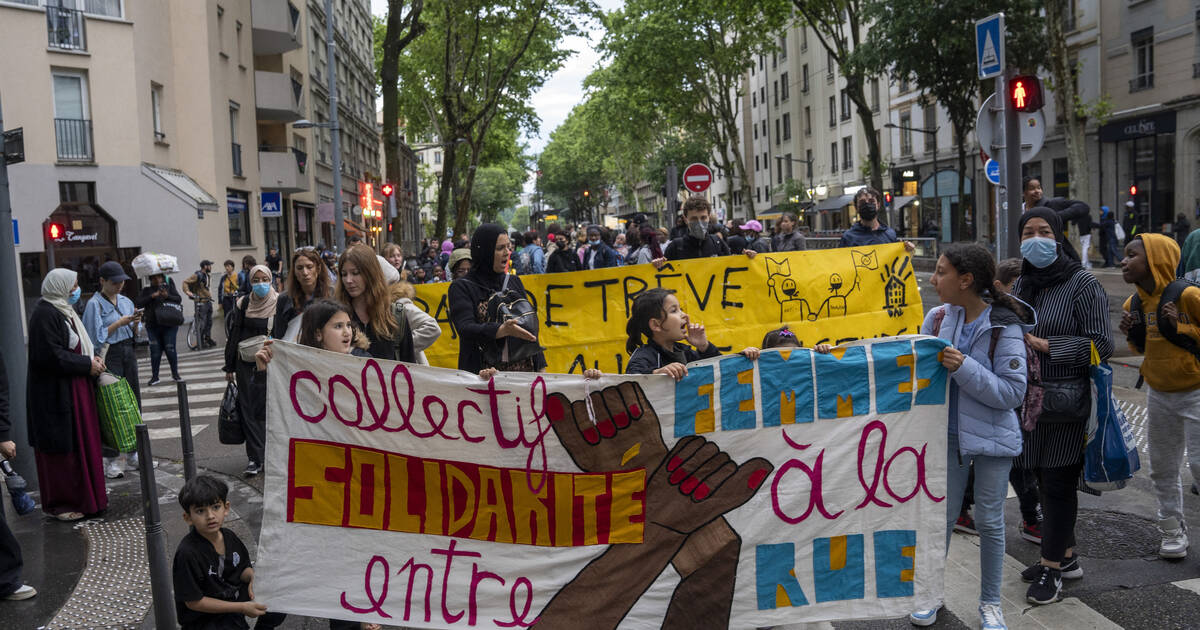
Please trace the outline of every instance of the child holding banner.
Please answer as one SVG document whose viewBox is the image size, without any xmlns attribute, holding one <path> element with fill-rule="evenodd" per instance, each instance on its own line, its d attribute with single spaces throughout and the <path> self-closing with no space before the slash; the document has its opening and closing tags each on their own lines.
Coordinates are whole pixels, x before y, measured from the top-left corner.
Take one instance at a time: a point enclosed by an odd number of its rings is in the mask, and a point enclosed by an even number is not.
<svg viewBox="0 0 1200 630">
<path fill-rule="evenodd" d="M 626 374 L 668 374 L 677 381 L 687 375 L 686 363 L 702 359 L 720 356 L 720 352 L 707 340 L 704 325 L 690 323 L 678 300 L 670 290 L 658 288 L 645 291 L 635 299 L 626 328 L 628 338 L 625 349 L 631 353 Z M 756 360 L 759 355 L 759 348 L 747 347 L 741 352 L 747 359 Z M 691 346 L 679 343 L 686 339 Z"/>
<path fill-rule="evenodd" d="M 944 350 L 942 362 L 951 375 L 948 424 L 946 514 L 947 549 L 959 511 L 972 462 L 975 469 L 974 496 L 976 503 L 975 520 L 980 537 L 981 589 L 979 612 L 984 630 L 1006 630 L 1001 607 L 1000 587 L 1005 547 L 1003 511 L 1012 459 L 1022 451 L 1020 427 L 1014 409 L 1023 401 L 1026 385 L 1026 358 L 1023 335 L 1034 326 L 1034 313 L 1024 303 L 994 288 L 995 263 L 987 249 L 974 243 L 951 245 L 939 259 L 931 283 L 945 304 L 927 314 L 920 333 L 937 336 L 951 344 Z M 910 622 L 921 627 L 934 624 L 938 608 L 911 613 Z"/>
</svg>

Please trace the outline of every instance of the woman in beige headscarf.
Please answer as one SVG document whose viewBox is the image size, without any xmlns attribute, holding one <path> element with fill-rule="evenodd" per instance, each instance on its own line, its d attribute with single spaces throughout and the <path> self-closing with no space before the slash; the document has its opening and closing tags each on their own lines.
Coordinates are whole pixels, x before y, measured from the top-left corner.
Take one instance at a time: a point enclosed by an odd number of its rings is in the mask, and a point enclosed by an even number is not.
<svg viewBox="0 0 1200 630">
<path fill-rule="evenodd" d="M 93 356 L 93 346 L 82 322 L 72 307 L 80 298 L 76 272 L 68 269 L 54 269 L 48 273 L 42 284 L 42 297 L 37 303 L 29 320 L 28 388 L 27 407 L 30 442 L 34 449 L 40 487 L 42 508 L 47 515 L 65 521 L 77 520 L 106 509 L 107 501 L 102 463 L 100 428 L 93 379 L 105 370 L 103 360 Z"/>
<path fill-rule="evenodd" d="M 265 391 L 253 383 L 255 368 L 253 356 L 257 349 L 247 350 L 248 361 L 240 354 L 239 343 L 258 337 L 284 338 L 289 320 L 288 314 L 293 310 L 291 299 L 286 295 L 279 295 L 273 287 L 271 270 L 263 265 L 256 265 L 249 271 L 251 293 L 238 299 L 229 326 L 229 334 L 226 345 L 224 370 L 228 381 L 238 383 L 238 406 L 243 425 L 248 463 L 244 471 L 245 476 L 259 475 L 263 461 L 265 442 Z"/>
</svg>

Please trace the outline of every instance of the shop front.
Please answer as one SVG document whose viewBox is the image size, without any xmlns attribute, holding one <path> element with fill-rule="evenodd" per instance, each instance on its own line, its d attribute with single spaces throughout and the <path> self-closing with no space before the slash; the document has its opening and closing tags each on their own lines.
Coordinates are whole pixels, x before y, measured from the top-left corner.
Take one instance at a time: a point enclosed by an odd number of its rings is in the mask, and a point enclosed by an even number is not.
<svg viewBox="0 0 1200 630">
<path fill-rule="evenodd" d="M 1175 145 L 1176 111 L 1164 111 L 1157 113 L 1118 120 L 1101 126 L 1098 133 L 1100 150 L 1100 204 L 1122 210 L 1121 218 L 1125 233 L 1160 232 L 1164 224 L 1173 222 L 1175 201 Z M 1133 201 L 1133 208 L 1126 207 L 1127 201 Z"/>
<path fill-rule="evenodd" d="M 40 296 L 41 282 L 51 268 L 68 268 L 77 272 L 82 295 L 80 302 L 84 303 L 100 287 L 99 268 L 104 262 L 119 261 L 132 278 L 131 260 L 141 252 L 140 248 L 117 248 L 117 222 L 98 205 L 88 202 L 63 202 L 51 212 L 42 231 L 46 247 L 44 251 L 22 253 L 20 258 L 23 289 L 27 312 Z M 128 282 L 122 292 L 133 298 L 138 291 L 137 282 Z"/>
</svg>

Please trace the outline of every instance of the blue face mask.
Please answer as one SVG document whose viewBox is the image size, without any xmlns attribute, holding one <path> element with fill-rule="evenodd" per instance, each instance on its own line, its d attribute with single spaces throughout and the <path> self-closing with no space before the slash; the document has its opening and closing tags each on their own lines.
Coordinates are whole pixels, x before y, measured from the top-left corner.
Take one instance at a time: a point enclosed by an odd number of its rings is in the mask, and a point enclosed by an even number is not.
<svg viewBox="0 0 1200 630">
<path fill-rule="evenodd" d="M 252 289 L 255 295 L 261 298 L 267 296 L 270 291 L 271 287 L 270 283 L 255 283 L 252 285 Z"/>
<path fill-rule="evenodd" d="M 600 239 L 589 239 L 589 244 L 593 246 L 597 245 L 601 242 Z"/>
<path fill-rule="evenodd" d="M 1058 244 L 1054 239 L 1043 237 L 1032 237 L 1021 241 L 1020 250 L 1023 258 L 1039 269 L 1049 267 L 1058 257 Z"/>
<path fill-rule="evenodd" d="M 77 287 L 68 295 L 68 302 L 71 306 L 77 303 L 81 296 L 81 287 Z"/>
</svg>

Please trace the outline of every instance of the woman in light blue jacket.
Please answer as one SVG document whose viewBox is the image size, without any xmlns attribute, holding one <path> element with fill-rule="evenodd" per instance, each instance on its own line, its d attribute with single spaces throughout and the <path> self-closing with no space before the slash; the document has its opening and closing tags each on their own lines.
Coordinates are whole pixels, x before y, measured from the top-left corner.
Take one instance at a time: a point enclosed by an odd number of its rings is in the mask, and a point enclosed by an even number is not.
<svg viewBox="0 0 1200 630">
<path fill-rule="evenodd" d="M 1021 452 L 1022 439 L 1015 409 L 1022 403 L 1026 388 L 1026 354 L 1023 336 L 1035 323 L 1032 309 L 1012 296 L 994 291 L 995 262 L 986 248 L 974 243 L 951 245 L 939 259 L 931 282 L 945 305 L 929 311 L 920 333 L 936 336 L 952 344 L 944 350 L 942 363 L 950 373 L 947 484 L 947 546 L 958 514 L 972 461 L 975 468 L 975 519 L 980 538 L 981 585 L 980 612 L 984 630 L 1006 629 L 1001 608 L 1000 587 L 1005 546 L 1003 511 L 1012 459 Z M 938 608 L 914 612 L 909 619 L 914 625 L 925 626 L 935 622 Z"/>
</svg>

